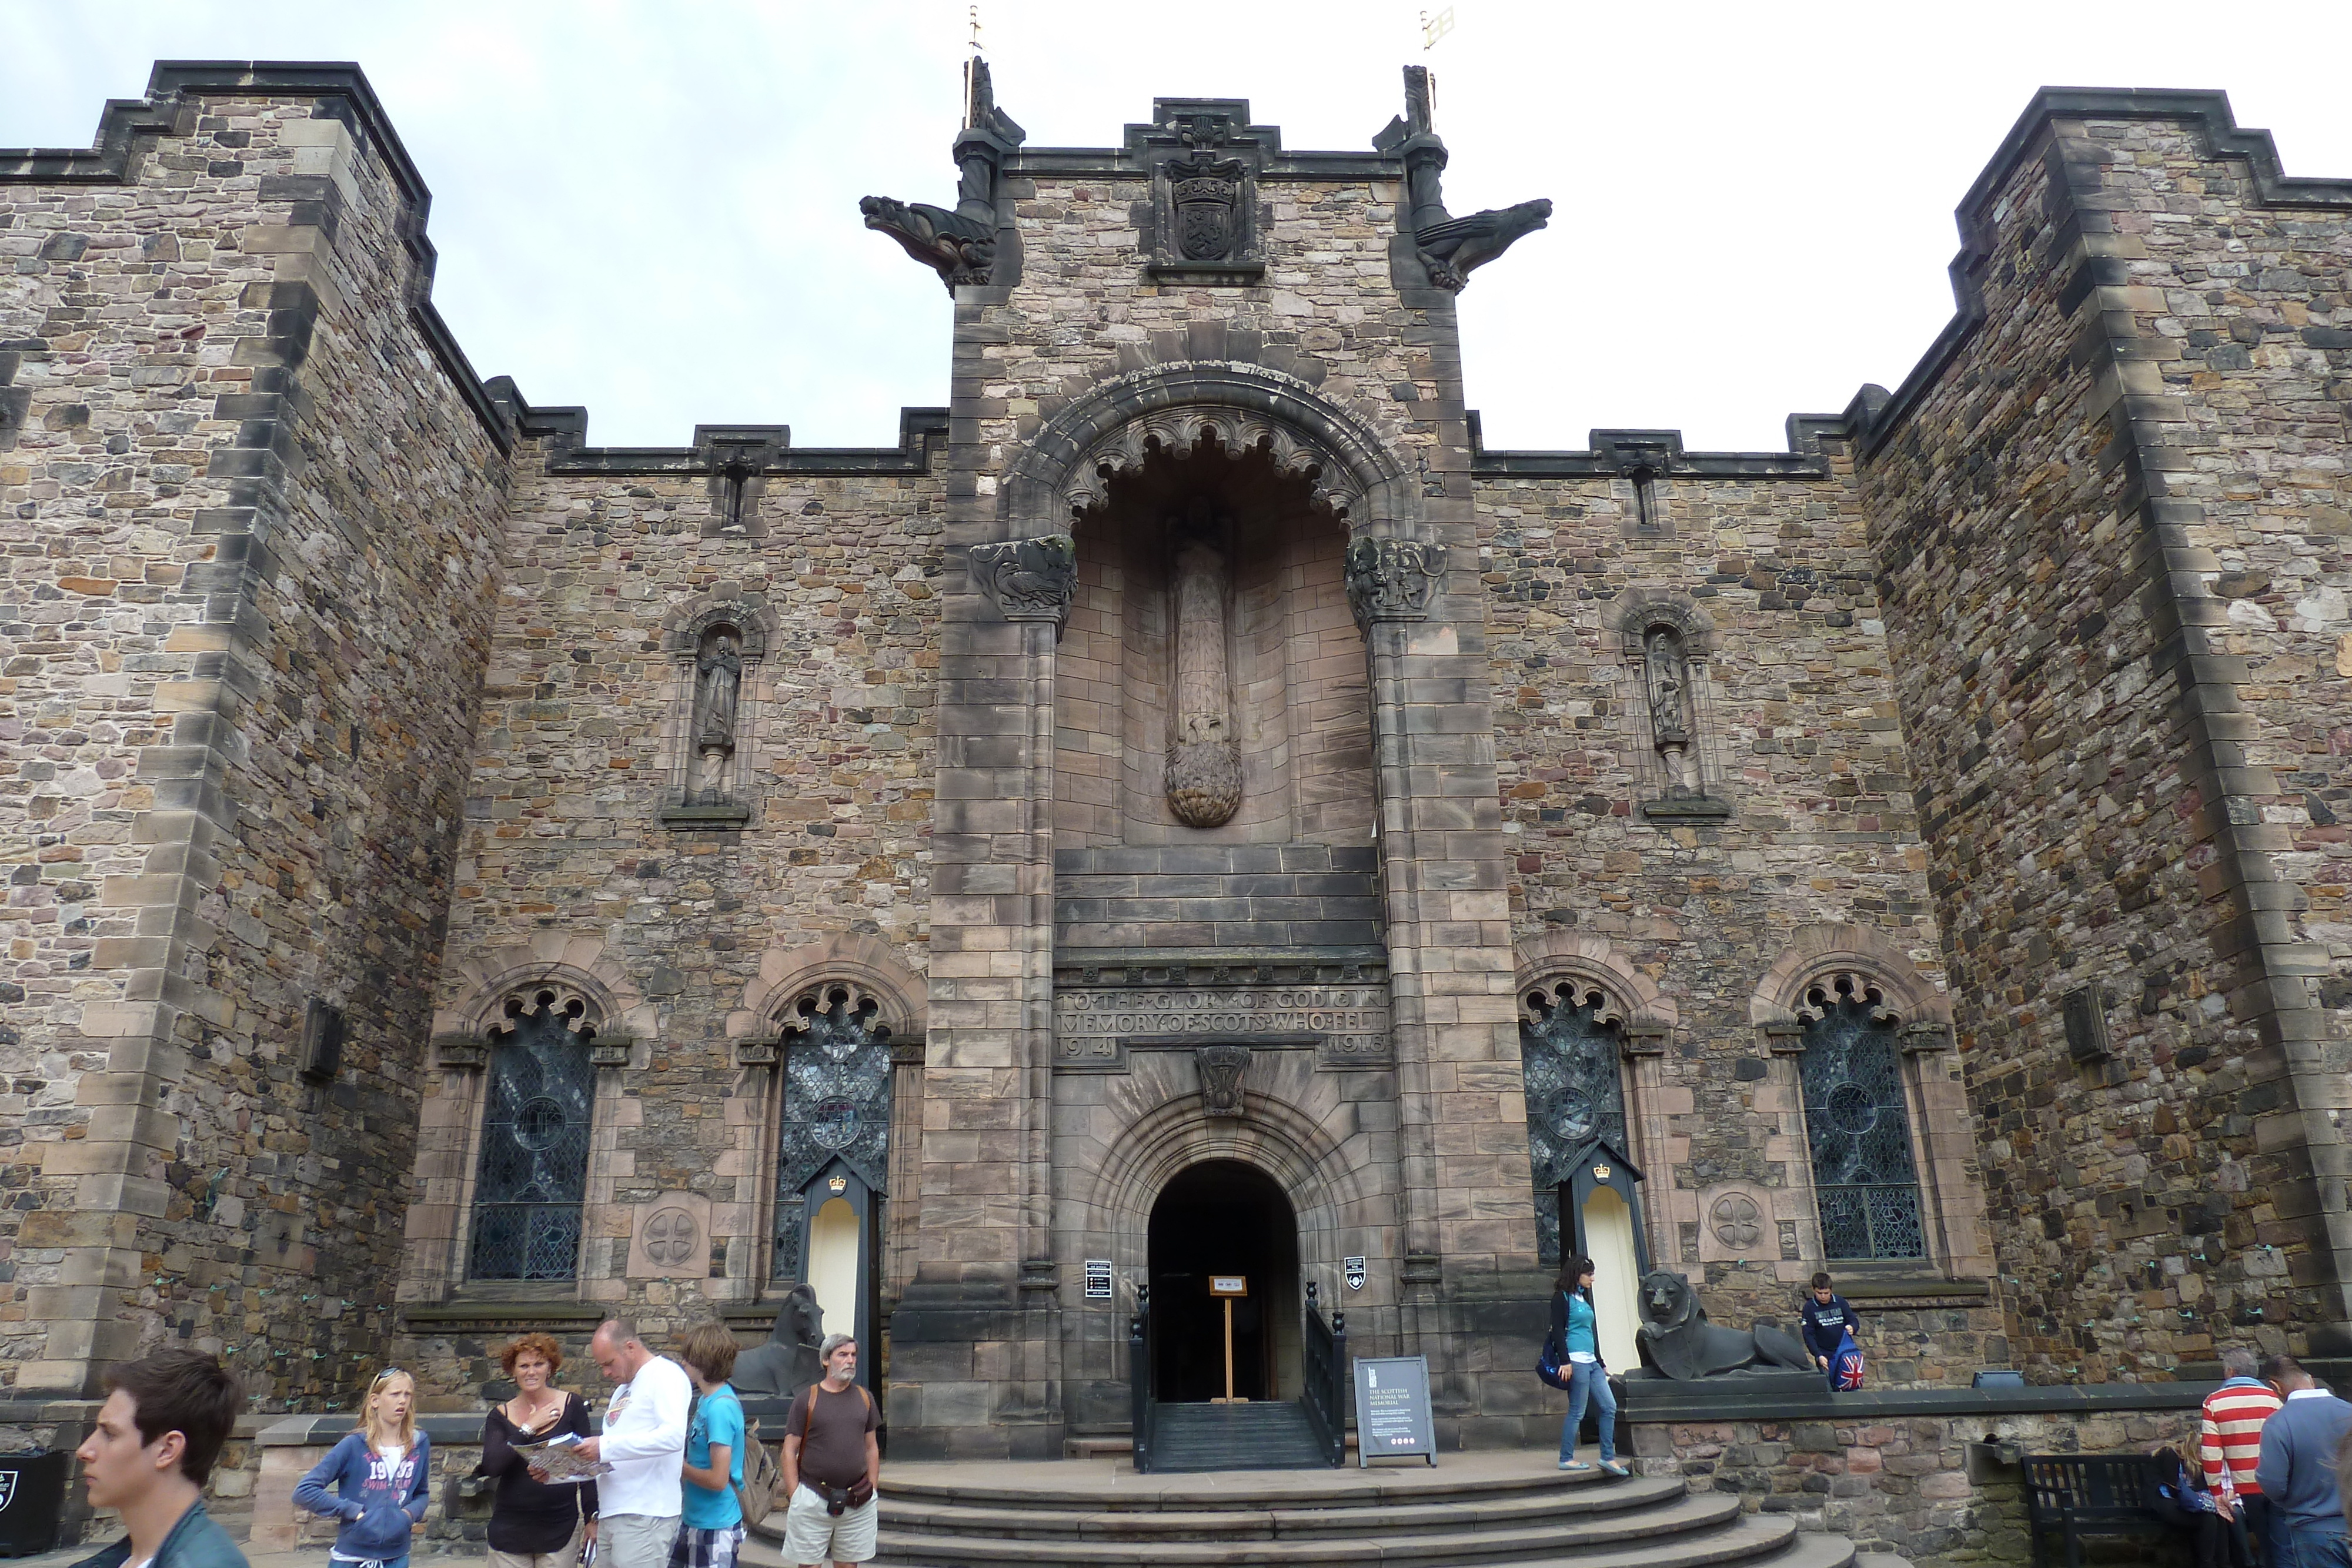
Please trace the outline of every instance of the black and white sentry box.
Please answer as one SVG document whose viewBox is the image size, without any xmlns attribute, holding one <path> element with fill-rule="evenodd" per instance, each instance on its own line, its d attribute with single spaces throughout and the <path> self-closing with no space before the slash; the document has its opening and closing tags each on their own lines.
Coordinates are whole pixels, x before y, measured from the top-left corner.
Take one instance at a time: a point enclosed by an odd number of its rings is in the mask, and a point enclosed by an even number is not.
<svg viewBox="0 0 2352 1568">
<path fill-rule="evenodd" d="M 1371 1458 L 1420 1456 L 1433 1467 L 1435 1445 L 1425 1356 L 1353 1360 L 1358 1428 L 1360 1468 L 1367 1468 Z"/>
</svg>

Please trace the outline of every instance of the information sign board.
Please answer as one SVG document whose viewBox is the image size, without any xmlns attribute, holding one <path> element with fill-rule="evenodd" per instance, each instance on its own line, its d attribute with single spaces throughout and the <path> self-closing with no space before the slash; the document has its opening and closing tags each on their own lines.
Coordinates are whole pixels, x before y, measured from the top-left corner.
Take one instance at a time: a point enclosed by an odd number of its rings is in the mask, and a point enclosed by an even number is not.
<svg viewBox="0 0 2352 1568">
<path fill-rule="evenodd" d="M 1112 1260 L 1089 1259 L 1084 1261 L 1084 1297 L 1089 1300 L 1115 1300 L 1115 1292 Z"/>
<path fill-rule="evenodd" d="M 1433 1467 L 1435 1445 L 1425 1356 L 1374 1359 L 1356 1358 L 1353 1363 L 1360 1469 L 1373 1458 L 1421 1455 Z"/>
</svg>

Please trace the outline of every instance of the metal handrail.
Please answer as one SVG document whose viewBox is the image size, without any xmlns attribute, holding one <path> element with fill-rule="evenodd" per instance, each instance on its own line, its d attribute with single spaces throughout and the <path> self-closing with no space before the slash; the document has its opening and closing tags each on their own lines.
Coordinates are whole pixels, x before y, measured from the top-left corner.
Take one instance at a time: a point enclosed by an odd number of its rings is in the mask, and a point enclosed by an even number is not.
<svg viewBox="0 0 2352 1568">
<path fill-rule="evenodd" d="M 1151 1473 L 1154 1452 L 1154 1425 L 1155 1408 L 1150 1335 L 1150 1288 L 1147 1284 L 1137 1289 L 1137 1308 L 1129 1322 L 1130 1396 L 1133 1460 L 1137 1473 Z"/>
<path fill-rule="evenodd" d="M 1339 1467 L 1345 1463 L 1346 1340 L 1344 1313 L 1334 1312 L 1327 1326 L 1320 1307 L 1317 1282 L 1307 1281 L 1302 1341 L 1302 1407 L 1329 1465 Z"/>
</svg>

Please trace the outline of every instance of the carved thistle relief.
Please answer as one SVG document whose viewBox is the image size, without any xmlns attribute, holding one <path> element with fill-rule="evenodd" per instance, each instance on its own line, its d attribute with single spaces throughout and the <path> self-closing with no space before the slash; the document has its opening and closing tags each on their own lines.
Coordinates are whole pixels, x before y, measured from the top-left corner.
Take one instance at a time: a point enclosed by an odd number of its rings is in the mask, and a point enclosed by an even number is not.
<svg viewBox="0 0 2352 1568">
<path fill-rule="evenodd" d="M 1226 603 L 1229 574 L 1224 547 L 1231 522 L 1197 502 L 1187 516 L 1169 521 L 1175 551 L 1173 595 L 1176 688 L 1165 770 L 1165 796 L 1175 816 L 1188 826 L 1205 830 L 1221 826 L 1234 818 L 1242 800 L 1242 769 L 1234 729 L 1228 673 Z"/>
<path fill-rule="evenodd" d="M 1444 547 L 1392 538 L 1359 538 L 1349 543 L 1344 557 L 1345 585 L 1351 610 L 1359 628 L 1367 630 L 1376 622 L 1424 620 L 1442 568 Z"/>
</svg>

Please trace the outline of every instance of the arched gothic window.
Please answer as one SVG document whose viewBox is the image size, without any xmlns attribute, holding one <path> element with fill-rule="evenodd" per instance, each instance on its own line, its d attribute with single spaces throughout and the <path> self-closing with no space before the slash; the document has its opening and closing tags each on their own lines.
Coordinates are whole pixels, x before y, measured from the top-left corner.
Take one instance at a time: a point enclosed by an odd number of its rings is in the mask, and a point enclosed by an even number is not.
<svg viewBox="0 0 2352 1568">
<path fill-rule="evenodd" d="M 1571 1179 L 1578 1159 L 1597 1140 L 1605 1141 L 1623 1155 L 1629 1141 L 1621 1065 L 1622 1051 L 1622 1024 L 1604 992 L 1567 980 L 1528 994 L 1519 1033 L 1540 1263 L 1556 1268 L 1562 1259 L 1561 1186 Z"/>
<path fill-rule="evenodd" d="M 1841 975 L 1831 987 L 1815 987 L 1809 994 L 1799 1072 L 1819 1218 L 1825 1254 L 1830 1259 L 1918 1259 L 1928 1255 L 1896 1020 L 1873 988 Z"/>
<path fill-rule="evenodd" d="M 526 989 L 506 998 L 503 1021 L 490 1030 L 488 1095 L 467 1258 L 467 1275 L 478 1280 L 571 1280 L 577 1274 L 596 1070 L 588 1046 L 596 1030 L 584 998 L 551 986 Z"/>
<path fill-rule="evenodd" d="M 818 985 L 800 994 L 788 1015 L 782 1039 L 782 1087 L 778 1154 L 772 1277 L 795 1281 L 806 1278 L 813 1184 L 824 1176 L 831 1192 L 832 1174 L 854 1177 L 877 1200 L 887 1193 L 891 1086 L 890 1030 L 878 1022 L 879 1003 L 846 982 Z"/>
</svg>

